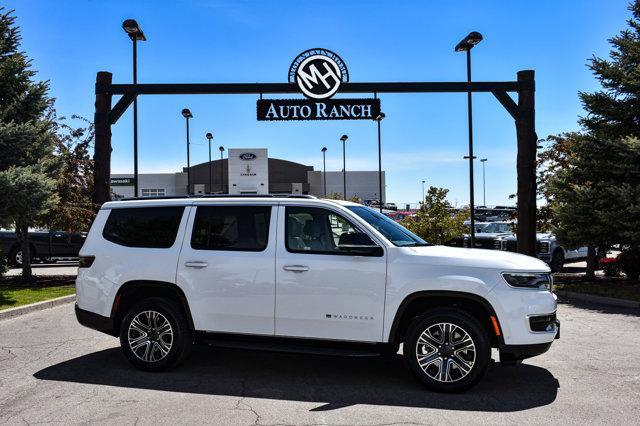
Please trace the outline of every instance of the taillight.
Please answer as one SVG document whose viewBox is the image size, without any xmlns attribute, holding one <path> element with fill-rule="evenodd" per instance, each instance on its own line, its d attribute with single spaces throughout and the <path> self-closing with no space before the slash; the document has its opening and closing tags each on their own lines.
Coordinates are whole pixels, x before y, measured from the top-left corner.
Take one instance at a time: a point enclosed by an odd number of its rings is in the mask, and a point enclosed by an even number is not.
<svg viewBox="0 0 640 426">
<path fill-rule="evenodd" d="M 79 267 L 82 268 L 87 268 L 91 267 L 95 259 L 95 256 L 80 256 L 79 259 Z"/>
</svg>

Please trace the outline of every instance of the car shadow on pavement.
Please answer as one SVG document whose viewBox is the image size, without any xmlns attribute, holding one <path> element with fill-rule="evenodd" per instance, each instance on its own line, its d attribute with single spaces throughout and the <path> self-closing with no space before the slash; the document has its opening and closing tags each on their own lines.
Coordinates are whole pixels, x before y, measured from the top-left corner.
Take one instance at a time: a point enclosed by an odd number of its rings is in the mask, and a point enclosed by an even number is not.
<svg viewBox="0 0 640 426">
<path fill-rule="evenodd" d="M 197 345 L 187 361 L 176 369 L 160 373 L 142 372 L 131 366 L 117 347 L 81 356 L 43 369 L 34 374 L 36 379 L 186 393 L 325 403 L 311 411 L 326 411 L 359 404 L 443 409 L 450 410 L 508 412 L 524 410 L 549 404 L 555 400 L 559 386 L 557 379 L 547 369 L 525 364 L 514 367 L 502 367 L 493 361 L 487 374 L 480 384 L 466 393 L 453 395 L 428 392 L 406 369 L 401 355 L 391 358 L 347 358 L 211 348 Z"/>
</svg>

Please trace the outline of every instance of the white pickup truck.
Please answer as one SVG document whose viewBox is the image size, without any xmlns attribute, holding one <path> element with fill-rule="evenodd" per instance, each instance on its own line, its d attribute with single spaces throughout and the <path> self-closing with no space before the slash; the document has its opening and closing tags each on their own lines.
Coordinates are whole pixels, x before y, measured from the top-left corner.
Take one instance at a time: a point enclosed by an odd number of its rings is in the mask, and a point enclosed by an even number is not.
<svg viewBox="0 0 640 426">
<path fill-rule="evenodd" d="M 537 257 L 542 260 L 550 266 L 552 272 L 560 272 L 566 263 L 580 262 L 586 260 L 587 256 L 587 247 L 582 247 L 575 249 L 568 249 L 560 245 L 555 236 L 550 233 L 536 233 L 537 243 Z M 515 235 L 512 234 L 507 236 L 503 236 L 494 240 L 494 248 L 499 250 L 517 252 L 517 240 Z"/>
<path fill-rule="evenodd" d="M 153 371 L 168 369 L 184 359 L 193 343 L 203 341 L 215 346 L 354 355 L 396 355 L 402 342 L 402 352 L 413 374 L 431 390 L 459 393 L 480 381 L 489 366 L 492 346 L 499 349 L 501 362 L 508 365 L 545 352 L 560 334 L 549 266 L 537 259 L 513 253 L 431 245 L 374 209 L 350 202 L 321 200 L 310 197 L 260 197 L 185 198 L 107 202 L 102 206 L 81 249 L 78 275 L 76 315 L 81 324 L 119 337 L 125 356 L 138 368 Z"/>
</svg>

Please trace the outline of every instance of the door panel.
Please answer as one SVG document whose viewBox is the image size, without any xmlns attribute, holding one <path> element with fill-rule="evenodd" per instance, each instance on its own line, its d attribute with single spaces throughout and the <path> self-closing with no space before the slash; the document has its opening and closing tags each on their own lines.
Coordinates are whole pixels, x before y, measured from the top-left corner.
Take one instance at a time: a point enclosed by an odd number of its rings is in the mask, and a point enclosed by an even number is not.
<svg viewBox="0 0 640 426">
<path fill-rule="evenodd" d="M 355 227 L 336 212 L 324 209 L 309 207 L 280 206 L 276 263 L 276 335 L 373 342 L 382 341 L 382 332 L 386 270 L 386 256 L 360 256 L 348 254 L 338 248 L 341 234 L 353 232 Z"/>
<path fill-rule="evenodd" d="M 267 205 L 246 206 L 220 205 L 199 205 L 191 215 L 178 266 L 177 282 L 187 295 L 196 329 L 210 331 L 269 335 L 274 335 L 275 259 L 275 245 L 277 209 Z"/>
</svg>

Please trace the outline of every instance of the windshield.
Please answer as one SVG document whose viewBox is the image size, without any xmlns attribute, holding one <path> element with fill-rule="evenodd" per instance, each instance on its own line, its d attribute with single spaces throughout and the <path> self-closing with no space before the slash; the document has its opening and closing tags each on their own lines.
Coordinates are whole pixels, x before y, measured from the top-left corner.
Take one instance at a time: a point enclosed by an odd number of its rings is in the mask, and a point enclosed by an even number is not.
<svg viewBox="0 0 640 426">
<path fill-rule="evenodd" d="M 491 223 L 484 227 L 485 228 L 481 231 L 484 233 L 497 233 L 510 232 L 510 225 L 507 223 Z"/>
<path fill-rule="evenodd" d="M 347 208 L 362 218 L 396 246 L 408 247 L 413 246 L 422 246 L 431 245 L 405 228 L 386 216 L 368 207 L 360 206 L 349 206 Z"/>
</svg>

